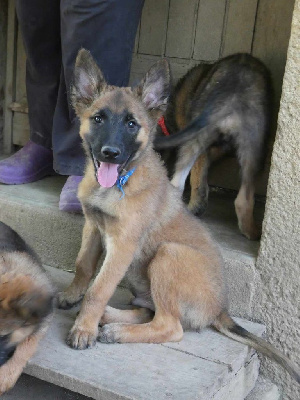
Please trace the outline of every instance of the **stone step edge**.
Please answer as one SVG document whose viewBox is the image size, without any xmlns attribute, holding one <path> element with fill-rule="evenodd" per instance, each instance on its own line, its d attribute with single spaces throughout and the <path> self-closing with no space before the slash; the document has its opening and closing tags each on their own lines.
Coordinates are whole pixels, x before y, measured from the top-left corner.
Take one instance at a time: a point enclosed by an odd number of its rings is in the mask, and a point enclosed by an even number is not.
<svg viewBox="0 0 300 400">
<path fill-rule="evenodd" d="M 253 389 L 246 398 L 245 400 L 281 400 L 282 398 L 282 394 L 279 388 L 274 383 L 267 379 L 259 375 L 255 386 Z"/>
</svg>

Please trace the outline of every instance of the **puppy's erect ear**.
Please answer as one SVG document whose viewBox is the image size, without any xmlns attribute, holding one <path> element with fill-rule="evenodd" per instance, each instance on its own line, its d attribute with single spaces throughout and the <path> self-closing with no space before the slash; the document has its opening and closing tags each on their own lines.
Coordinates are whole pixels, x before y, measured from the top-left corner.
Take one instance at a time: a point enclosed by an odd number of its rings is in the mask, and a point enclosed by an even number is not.
<svg viewBox="0 0 300 400">
<path fill-rule="evenodd" d="M 135 92 L 141 99 L 146 108 L 149 110 L 153 108 L 159 109 L 163 111 L 166 109 L 168 99 L 170 92 L 171 81 L 169 64 L 166 59 L 162 59 L 152 66 L 138 86 L 135 88 Z"/>
<path fill-rule="evenodd" d="M 78 53 L 76 60 L 74 71 L 74 78 L 71 95 L 73 107 L 78 115 L 87 107 L 92 104 L 95 98 L 100 95 L 100 94 L 106 86 L 106 82 L 100 69 L 94 60 L 90 52 L 82 48 Z"/>
</svg>

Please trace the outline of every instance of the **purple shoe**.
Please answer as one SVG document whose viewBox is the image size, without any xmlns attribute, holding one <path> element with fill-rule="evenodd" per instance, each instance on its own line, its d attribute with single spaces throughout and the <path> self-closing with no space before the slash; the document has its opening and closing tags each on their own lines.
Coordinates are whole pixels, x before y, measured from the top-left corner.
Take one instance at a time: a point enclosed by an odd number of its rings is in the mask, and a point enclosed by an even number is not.
<svg viewBox="0 0 300 400">
<path fill-rule="evenodd" d="M 53 158 L 52 151 L 29 140 L 27 144 L 13 155 L 1 161 L 0 162 L 0 183 L 11 184 L 25 184 L 39 180 L 49 175 L 53 175 L 56 173 L 53 169 Z"/>
<path fill-rule="evenodd" d="M 69 176 L 65 184 L 62 189 L 60 196 L 59 205 L 59 210 L 72 213 L 82 213 L 82 208 L 79 200 L 77 196 L 77 192 L 79 183 L 80 183 L 83 178 L 82 176 Z"/>
</svg>

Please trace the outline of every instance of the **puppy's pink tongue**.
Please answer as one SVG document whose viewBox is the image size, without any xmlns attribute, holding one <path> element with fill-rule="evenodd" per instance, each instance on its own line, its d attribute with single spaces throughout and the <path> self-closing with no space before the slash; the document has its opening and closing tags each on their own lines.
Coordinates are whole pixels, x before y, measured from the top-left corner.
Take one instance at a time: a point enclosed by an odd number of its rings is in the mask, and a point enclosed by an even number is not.
<svg viewBox="0 0 300 400">
<path fill-rule="evenodd" d="M 106 187 L 108 188 L 113 186 L 116 182 L 118 177 L 118 169 L 119 165 L 117 164 L 108 163 L 104 162 L 101 162 L 99 167 L 97 171 L 97 178 L 98 182 L 101 186 Z"/>
</svg>

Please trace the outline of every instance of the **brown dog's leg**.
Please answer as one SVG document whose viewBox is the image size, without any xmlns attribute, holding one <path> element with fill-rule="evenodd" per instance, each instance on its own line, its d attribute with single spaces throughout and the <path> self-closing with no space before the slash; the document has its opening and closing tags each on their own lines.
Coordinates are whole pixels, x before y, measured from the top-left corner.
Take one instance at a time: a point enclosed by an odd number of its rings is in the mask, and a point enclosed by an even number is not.
<svg viewBox="0 0 300 400">
<path fill-rule="evenodd" d="M 100 255 L 102 251 L 102 247 L 100 234 L 98 228 L 87 219 L 86 220 L 82 235 L 82 244 L 76 262 L 76 271 L 75 276 L 70 286 L 65 291 L 58 294 L 58 307 L 64 309 L 70 308 L 78 303 L 84 295 L 95 272 Z"/>
<path fill-rule="evenodd" d="M 11 359 L 6 362 L 0 369 L 0 395 L 13 387 L 21 374 L 28 361 L 33 355 L 35 352 L 39 341 L 46 332 L 46 326 L 39 331 L 32 335 L 28 337 L 22 342 L 18 345 Z"/>
<path fill-rule="evenodd" d="M 169 314 L 164 314 L 156 311 L 155 317 L 151 322 L 142 324 L 124 324 L 114 323 L 106 325 L 99 332 L 98 340 L 105 343 L 159 343 L 175 341 L 181 341 L 183 334 L 183 329 L 179 319 L 175 318 Z"/>
<path fill-rule="evenodd" d="M 130 310 L 123 310 L 117 309 L 106 305 L 105 311 L 101 319 L 100 324 L 101 325 L 109 324 L 113 323 L 136 324 L 142 324 L 151 321 L 153 318 L 154 312 L 146 308 L 141 308 Z"/>
<path fill-rule="evenodd" d="M 128 241 L 130 240 L 118 238 L 117 244 L 111 239 L 108 244 L 107 249 L 107 254 L 102 267 L 93 284 L 87 291 L 83 301 L 81 309 L 76 319 L 75 323 L 68 336 L 67 343 L 72 347 L 76 349 L 83 349 L 92 347 L 95 344 L 98 333 L 98 325 L 104 312 L 106 305 L 113 294 L 118 284 L 124 276 L 128 268 L 132 261 L 136 248 L 137 247 Z M 130 226 L 127 231 L 130 232 Z"/>
<path fill-rule="evenodd" d="M 203 154 L 198 157 L 191 170 L 190 180 L 191 192 L 188 208 L 191 212 L 198 215 L 202 215 L 206 209 L 207 205 L 209 189 L 208 188 L 207 180 L 208 162 L 208 158 L 206 154 Z"/>
<path fill-rule="evenodd" d="M 262 152 L 263 144 L 259 141 L 255 142 L 253 139 L 253 142 L 245 143 L 240 143 L 237 149 L 239 163 L 241 167 L 241 186 L 237 197 L 235 201 L 235 208 L 238 220 L 240 230 L 249 240 L 257 240 L 260 238 L 261 232 L 254 222 L 253 214 L 254 202 L 254 180 L 261 166 L 263 156 Z M 254 137 L 262 139 L 257 133 L 249 132 L 249 137 Z"/>
<path fill-rule="evenodd" d="M 252 184 L 242 183 L 237 197 L 235 201 L 235 208 L 238 220 L 239 229 L 248 239 L 253 240 L 258 240 L 261 234 L 260 230 L 256 225 L 254 221 L 253 215 L 254 201 L 254 187 Z"/>
</svg>

